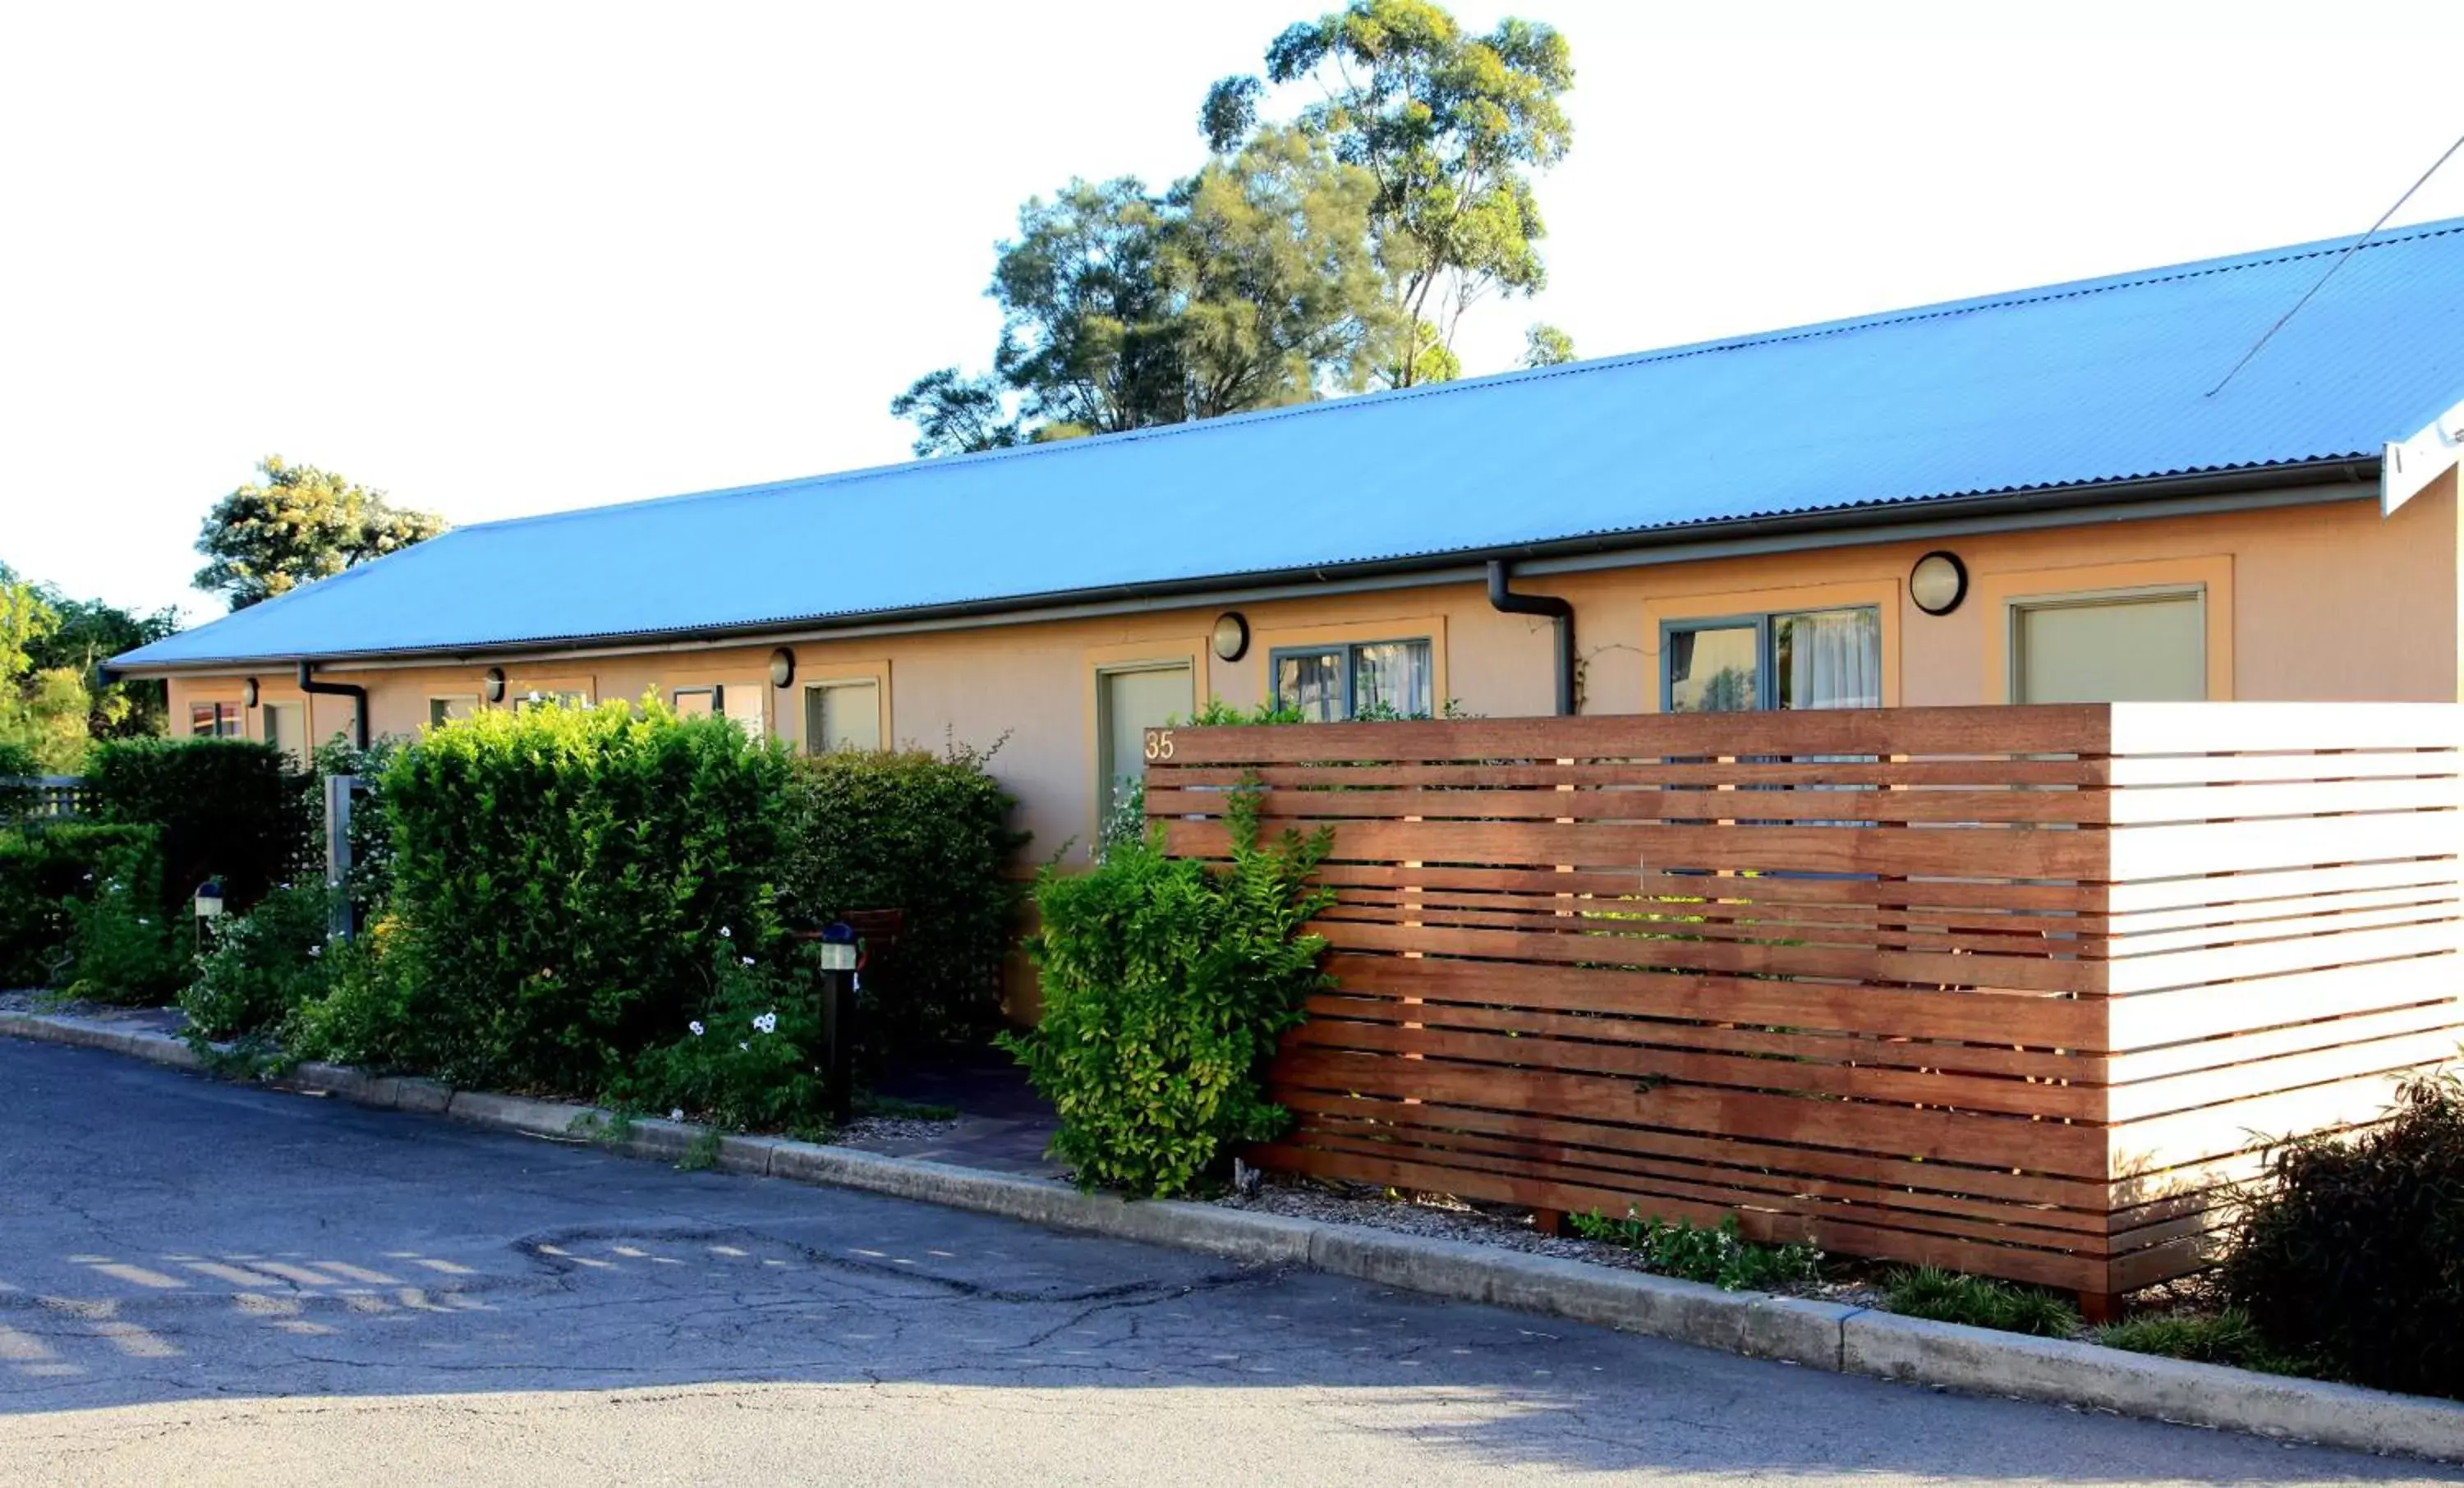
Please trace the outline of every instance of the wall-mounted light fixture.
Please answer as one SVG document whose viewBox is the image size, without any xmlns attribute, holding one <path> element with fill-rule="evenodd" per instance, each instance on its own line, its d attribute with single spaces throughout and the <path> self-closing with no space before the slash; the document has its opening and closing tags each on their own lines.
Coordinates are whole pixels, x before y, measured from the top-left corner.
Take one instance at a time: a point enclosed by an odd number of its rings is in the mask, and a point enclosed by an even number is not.
<svg viewBox="0 0 2464 1488">
<path fill-rule="evenodd" d="M 1911 570 L 1908 584 L 1909 597 L 1922 612 L 1934 616 L 1946 615 L 1956 609 L 1965 598 L 1969 585 L 1969 575 L 1963 560 L 1948 550 L 1936 550 L 1921 557 Z"/>
<path fill-rule="evenodd" d="M 776 689 L 785 689 L 793 683 L 796 667 L 796 656 L 791 648 L 782 646 L 775 649 L 770 655 L 768 674 L 771 686 Z"/>
<path fill-rule="evenodd" d="M 506 692 L 506 674 L 501 667 L 490 667 L 484 672 L 482 680 L 482 690 L 485 701 L 492 704 L 502 703 Z"/>
<path fill-rule="evenodd" d="M 1227 663 L 1240 660 L 1248 648 L 1250 634 L 1248 623 L 1241 612 L 1227 611 L 1219 616 L 1214 623 L 1210 638 L 1213 654 L 1219 659 Z"/>
<path fill-rule="evenodd" d="M 244 680 L 242 689 L 243 707 L 253 709 L 258 706 L 260 695 L 260 689 L 258 680 L 253 676 Z"/>
</svg>

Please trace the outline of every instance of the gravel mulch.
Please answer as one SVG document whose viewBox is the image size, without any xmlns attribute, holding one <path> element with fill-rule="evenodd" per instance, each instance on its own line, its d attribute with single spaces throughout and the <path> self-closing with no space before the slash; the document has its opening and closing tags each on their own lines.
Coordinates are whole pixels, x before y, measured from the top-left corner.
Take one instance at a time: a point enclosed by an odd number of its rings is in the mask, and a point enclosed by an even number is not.
<svg viewBox="0 0 2464 1488">
<path fill-rule="evenodd" d="M 946 1142 L 961 1124 L 959 1119 L 923 1119 L 908 1117 L 869 1116 L 858 1118 L 839 1128 L 829 1140 L 840 1145 L 934 1143 Z"/>
</svg>

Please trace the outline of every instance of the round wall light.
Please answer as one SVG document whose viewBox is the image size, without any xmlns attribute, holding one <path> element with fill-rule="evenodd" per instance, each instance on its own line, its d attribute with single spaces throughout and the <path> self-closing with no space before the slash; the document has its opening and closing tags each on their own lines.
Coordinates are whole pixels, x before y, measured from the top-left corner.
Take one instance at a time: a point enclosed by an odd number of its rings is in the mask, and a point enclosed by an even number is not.
<svg viewBox="0 0 2464 1488">
<path fill-rule="evenodd" d="M 1245 653 L 1250 640 L 1249 625 L 1244 616 L 1238 611 L 1227 611 L 1219 616 L 1214 624 L 1211 634 L 1211 646 L 1214 656 L 1225 662 L 1239 661 Z"/>
<path fill-rule="evenodd" d="M 771 685 L 778 689 L 790 687 L 795 675 L 796 658 L 792 649 L 783 646 L 774 649 L 769 658 L 768 675 Z"/>
<path fill-rule="evenodd" d="M 1969 585 L 1969 575 L 1963 560 L 1947 550 L 1936 550 L 1921 557 L 1911 570 L 1908 584 L 1910 598 L 1921 611 L 1933 616 L 1947 615 L 1956 609 L 1965 598 Z"/>
<path fill-rule="evenodd" d="M 506 690 L 506 675 L 501 667 L 491 667 L 486 670 L 482 678 L 484 699 L 491 704 L 502 703 Z"/>
<path fill-rule="evenodd" d="M 244 680 L 242 690 L 243 706 L 252 710 L 259 705 L 260 689 L 258 680 L 253 676 Z"/>
</svg>

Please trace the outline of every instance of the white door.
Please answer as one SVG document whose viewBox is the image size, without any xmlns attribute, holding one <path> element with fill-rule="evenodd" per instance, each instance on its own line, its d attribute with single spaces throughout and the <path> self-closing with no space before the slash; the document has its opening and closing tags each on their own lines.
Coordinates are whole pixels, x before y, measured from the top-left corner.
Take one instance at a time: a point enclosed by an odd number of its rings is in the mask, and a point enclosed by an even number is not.
<svg viewBox="0 0 2464 1488">
<path fill-rule="evenodd" d="M 1106 670 L 1098 674 L 1098 715 L 1099 776 L 1105 795 L 1103 806 L 1106 821 L 1118 809 L 1130 789 L 1142 778 L 1144 730 L 1189 719 L 1195 711 L 1193 673 L 1189 666 L 1179 665 L 1132 669 Z"/>
</svg>

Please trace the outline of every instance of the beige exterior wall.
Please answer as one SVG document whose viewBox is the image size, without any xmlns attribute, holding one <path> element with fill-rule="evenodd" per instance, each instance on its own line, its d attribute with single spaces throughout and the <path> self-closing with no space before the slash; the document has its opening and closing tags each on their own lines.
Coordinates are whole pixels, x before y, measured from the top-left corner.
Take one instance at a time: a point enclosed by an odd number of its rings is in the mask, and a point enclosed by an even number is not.
<svg viewBox="0 0 2464 1488">
<path fill-rule="evenodd" d="M 2008 602 L 2036 596 L 2194 581 L 2207 585 L 2211 696 L 2252 699 L 2456 699 L 2459 695 L 2458 529 L 2453 475 L 2387 519 L 2367 500 L 2206 516 L 2110 522 L 1935 541 L 1899 541 L 1783 556 L 1653 565 L 1518 580 L 1518 587 L 1575 602 L 1584 712 L 1637 712 L 1658 708 L 1660 624 L 1664 620 L 1860 602 L 1881 606 L 1885 703 L 1929 705 L 2008 700 Z M 1248 654 L 1230 664 L 1206 654 L 1216 603 L 1118 619 L 1046 622 L 867 640 L 796 642 L 796 684 L 771 690 L 764 680 L 772 645 L 552 660 L 505 659 L 510 692 L 582 690 L 602 701 L 713 684 L 760 687 L 769 731 L 801 746 L 803 688 L 817 681 L 870 677 L 883 684 L 887 737 L 933 750 L 950 738 L 982 747 L 1004 737 L 994 769 L 1020 799 L 1033 863 L 1072 842 L 1070 860 L 1083 862 L 1097 814 L 1094 678 L 1100 667 L 1186 657 L 1197 667 L 1198 689 L 1245 707 L 1265 696 L 1271 650 L 1310 641 L 1429 638 L 1439 696 L 1488 716 L 1547 713 L 1552 702 L 1551 622 L 1493 612 L 1477 583 L 1241 604 L 1253 628 Z M 374 668 L 325 675 L 369 688 L 373 733 L 411 734 L 427 722 L 429 698 L 477 693 L 485 660 L 446 667 Z M 1937 546 L 1958 552 L 1972 574 L 1969 599 L 1948 617 L 1926 617 L 1905 599 L 1905 578 L 1916 558 Z M 172 679 L 173 721 L 185 728 L 189 702 L 239 697 L 236 675 Z M 325 739 L 349 727 L 347 700 L 314 697 L 310 735 Z M 265 701 L 298 699 L 288 672 L 257 673 Z M 248 734 L 263 737 L 262 712 L 249 715 Z"/>
</svg>

